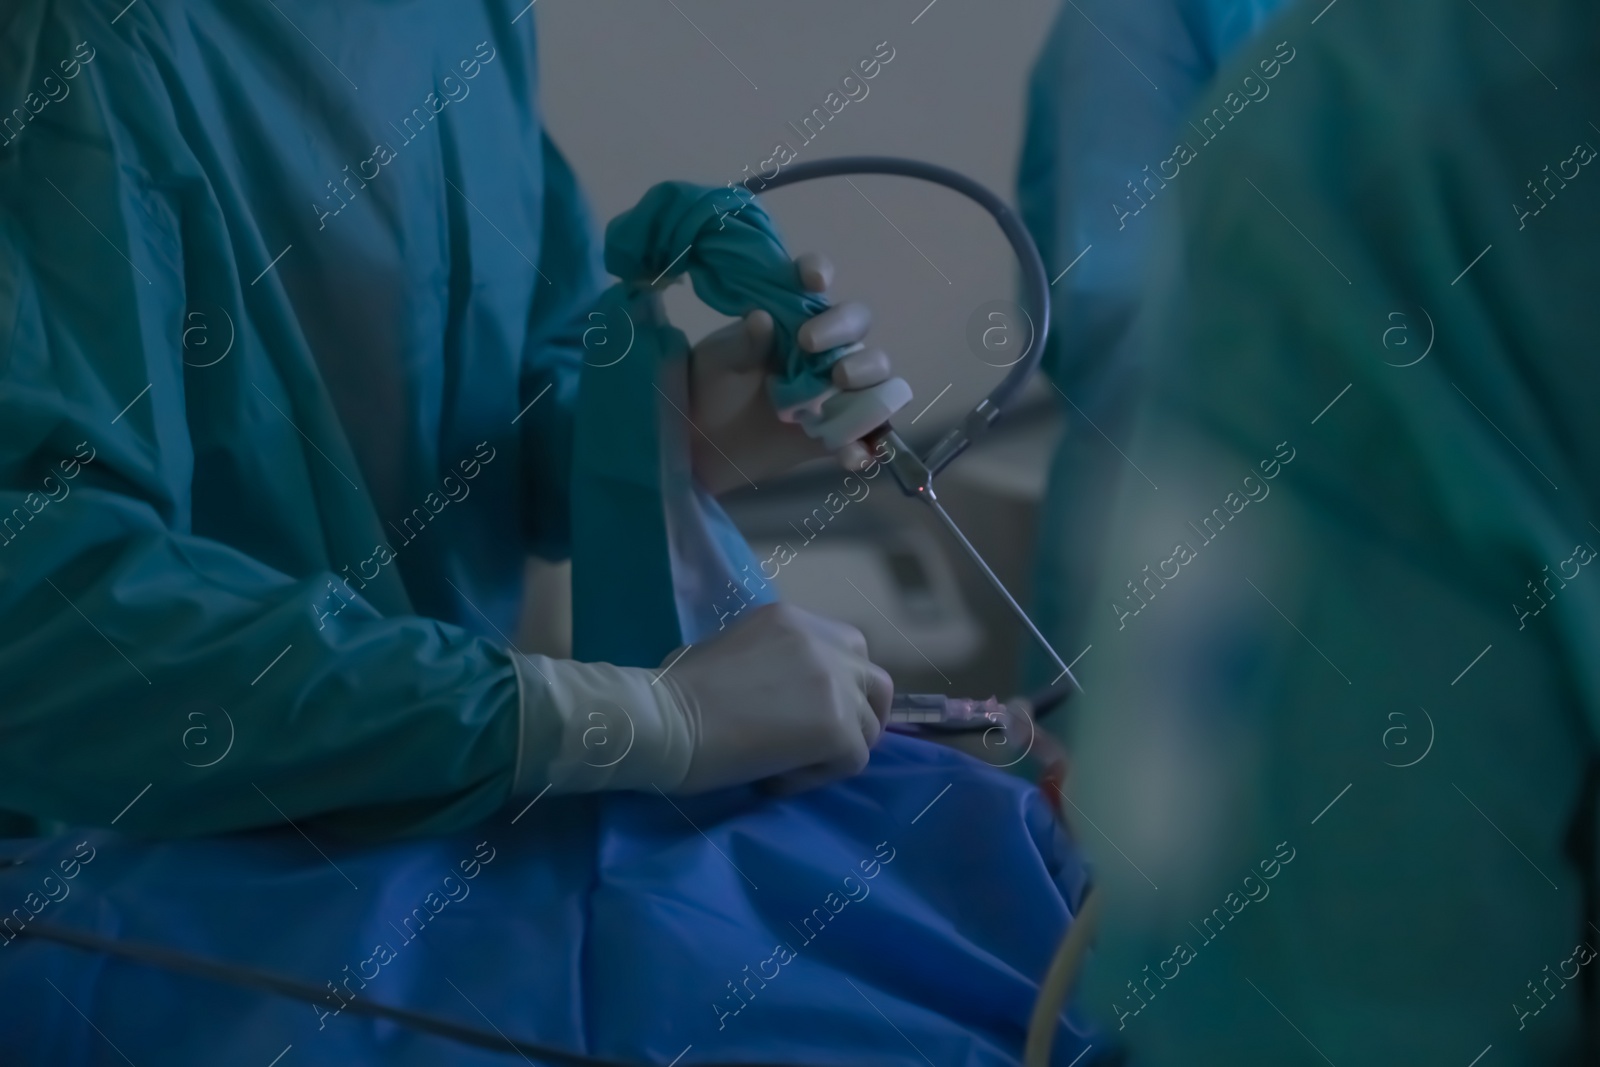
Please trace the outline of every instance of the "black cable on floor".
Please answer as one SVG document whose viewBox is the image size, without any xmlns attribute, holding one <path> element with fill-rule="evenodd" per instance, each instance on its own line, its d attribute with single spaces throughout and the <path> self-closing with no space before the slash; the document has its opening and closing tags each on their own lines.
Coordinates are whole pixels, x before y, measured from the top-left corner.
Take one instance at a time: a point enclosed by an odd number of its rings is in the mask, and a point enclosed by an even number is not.
<svg viewBox="0 0 1600 1067">
<path fill-rule="evenodd" d="M 317 1005 L 327 1002 L 326 992 L 307 982 L 247 966 L 213 960 L 154 943 L 114 938 L 54 923 L 34 922 L 23 928 L 21 935 L 259 992 L 269 993 Z M 416 1031 L 428 1033 L 474 1047 L 540 1060 L 563 1067 L 645 1067 L 641 1064 L 612 1060 L 516 1039 L 429 1014 L 355 998 L 341 1009 L 354 1014 L 393 1021 Z M 793 1067 L 797 1065 L 721 1062 L 713 1067 Z"/>
</svg>

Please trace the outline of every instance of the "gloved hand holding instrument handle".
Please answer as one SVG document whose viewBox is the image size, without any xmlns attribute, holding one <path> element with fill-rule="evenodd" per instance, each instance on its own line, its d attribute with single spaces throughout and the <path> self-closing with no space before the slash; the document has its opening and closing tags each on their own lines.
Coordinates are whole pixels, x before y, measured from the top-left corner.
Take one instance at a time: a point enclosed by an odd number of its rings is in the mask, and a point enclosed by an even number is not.
<svg viewBox="0 0 1600 1067">
<path fill-rule="evenodd" d="M 661 657 L 665 628 L 641 626 L 617 656 L 585 655 L 582 662 L 513 656 L 523 708 L 516 791 L 561 783 L 565 791 L 624 787 L 628 775 L 640 789 L 660 770 L 678 787 L 701 790 L 750 779 L 749 768 L 774 771 L 777 781 L 798 788 L 859 768 L 891 711 L 888 677 L 867 661 L 860 633 L 788 606 L 773 605 L 752 610 L 731 629 L 678 656 Z M 904 491 L 927 502 L 1041 644 L 1050 647 L 944 512 L 933 493 L 932 478 L 991 426 L 1036 368 L 1049 321 L 1048 286 L 1037 251 L 1011 210 L 981 186 L 949 170 L 912 161 L 879 158 L 848 158 L 796 165 L 761 186 L 763 190 L 815 177 L 854 173 L 894 174 L 936 182 L 976 200 L 996 218 L 1021 260 L 1026 298 L 1037 318 L 1028 351 L 1001 383 L 923 458 L 918 456 L 886 422 L 905 401 L 886 381 L 878 394 L 854 399 L 851 388 L 825 397 L 797 420 L 813 436 L 834 449 L 864 433 L 867 444 L 887 441 L 896 451 L 890 466 Z M 23 934 L 262 992 L 318 1004 L 325 992 L 312 983 L 172 949 L 36 922 Z M 579 472 L 621 488 L 632 511 L 607 501 L 574 504 L 574 549 L 588 547 L 583 523 L 633 530 L 617 520 L 661 508 L 662 483 L 651 465 L 630 467 L 613 451 Z M 589 733 L 576 711 L 601 696 L 633 705 L 653 755 L 603 766 L 574 758 L 576 741 Z M 484 1049 L 503 1049 L 553 1062 L 599 1065 L 607 1060 L 516 1040 L 506 1035 L 373 1001 L 357 1001 L 361 1013 Z M 1046 1063 L 1059 1012 L 1094 926 L 1087 909 L 1064 941 L 1030 1026 L 1028 1063 Z M 637 605 L 636 616 L 657 624 L 675 611 L 670 583 L 663 594 L 658 575 L 649 573 L 639 589 L 628 585 L 642 570 L 617 574 L 608 608 L 618 603 Z M 599 434 L 621 414 L 654 413 L 654 377 L 634 378 L 612 410 L 602 407 L 589 424 Z M 665 531 L 644 529 L 639 539 L 651 549 L 661 548 Z M 785 676 L 797 667 L 810 683 L 786 687 Z M 817 702 L 804 694 L 821 695 L 830 712 L 818 716 Z M 1077 687 L 1069 669 L 1055 656 L 1064 676 Z M 837 351 L 825 375 L 847 355 Z M 755 737 L 759 751 L 738 747 Z M 763 764 L 781 749 L 782 760 Z"/>
</svg>

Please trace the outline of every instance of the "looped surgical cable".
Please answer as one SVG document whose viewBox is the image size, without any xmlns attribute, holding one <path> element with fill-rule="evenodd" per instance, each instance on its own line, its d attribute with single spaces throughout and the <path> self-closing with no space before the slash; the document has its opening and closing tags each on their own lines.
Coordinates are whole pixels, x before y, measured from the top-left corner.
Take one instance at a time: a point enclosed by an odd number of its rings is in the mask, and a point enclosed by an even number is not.
<svg viewBox="0 0 1600 1067">
<path fill-rule="evenodd" d="M 814 179 L 855 174 L 873 174 L 906 177 L 944 186 L 979 204 L 995 220 L 1019 261 L 1024 300 L 1032 307 L 1031 332 L 1026 353 L 1011 366 L 1004 378 L 921 458 L 887 423 L 865 436 L 869 446 L 886 440 L 895 454 L 888 464 L 904 494 L 924 501 L 1040 647 L 1046 651 L 1061 671 L 1055 680 L 1068 679 L 1075 688 L 1081 688 L 1071 670 L 939 502 L 933 486 L 934 478 L 990 429 L 1015 401 L 1040 364 L 1051 321 L 1048 278 L 1036 245 L 1014 210 L 985 186 L 956 171 L 931 163 L 895 157 L 847 156 L 806 162 L 786 168 L 770 179 L 754 175 L 742 184 L 753 195 Z"/>
</svg>

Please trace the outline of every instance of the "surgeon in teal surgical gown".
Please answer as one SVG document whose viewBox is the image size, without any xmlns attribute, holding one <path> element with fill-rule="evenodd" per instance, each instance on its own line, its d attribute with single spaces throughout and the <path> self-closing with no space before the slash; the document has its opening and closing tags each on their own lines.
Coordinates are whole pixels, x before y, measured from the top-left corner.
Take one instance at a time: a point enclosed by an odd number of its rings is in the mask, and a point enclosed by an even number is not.
<svg viewBox="0 0 1600 1067">
<path fill-rule="evenodd" d="M 470 1048 L 347 1009 L 388 1004 L 617 1064 L 903 1062 L 913 1049 L 939 1064 L 1006 1065 L 1022 1046 L 1039 977 L 1083 898 L 1085 869 L 1041 796 L 1024 781 L 946 747 L 881 731 L 893 688 L 855 630 L 781 604 L 758 605 L 669 659 L 617 654 L 612 664 L 523 656 L 510 650 L 527 553 L 636 563 L 650 539 L 595 496 L 621 487 L 635 504 L 652 489 L 640 414 L 655 400 L 644 344 L 619 366 L 647 403 L 597 412 L 589 372 L 616 351 L 590 314 L 604 272 L 573 176 L 539 121 L 533 4 L 516 0 L 21 0 L 0 13 L 0 145 L 0 809 L 22 818 L 0 829 L 0 1062 L 82 1067 L 106 1063 L 504 1064 L 506 1048 Z M 679 445 L 669 472 L 700 506 L 716 490 L 823 453 L 797 427 L 778 422 L 763 380 L 769 343 L 844 391 L 887 380 L 887 356 L 862 347 L 863 308 L 784 305 L 815 301 L 829 271 L 770 242 L 769 270 L 694 281 L 715 307 L 762 282 L 762 311 L 659 360 L 684 406 L 656 408 Z M 654 239 L 709 220 L 669 186 L 646 201 L 683 209 L 610 228 L 604 261 L 630 286 L 716 252 L 731 261 L 755 208 L 689 255 Z M 310 1003 L 47 940 L 53 927 L 269 971 L 310 985 Z M 694 568 L 654 574 L 633 603 L 586 597 L 579 620 L 629 630 L 705 576 Z M 1093 1040 L 1080 1017 L 1062 1013 L 1054 1062 L 1085 1067 Z"/>
<path fill-rule="evenodd" d="M 1153 256 L 1149 317 L 1135 331 L 1154 368 L 1126 453 L 1151 480 L 1128 476 L 1111 507 L 1109 547 L 1090 608 L 1072 796 L 1108 907 L 1084 1002 L 1141 1064 L 1577 1065 L 1595 1063 L 1600 957 L 1596 750 L 1600 731 L 1600 426 L 1595 417 L 1596 251 L 1600 246 L 1600 13 L 1592 3 L 1425 0 L 1408 4 L 1322 3 L 1292 7 L 1224 66 L 1189 118 L 1217 130 L 1162 193 L 1178 207 Z M 1279 65 L 1268 97 L 1239 105 L 1266 62 Z"/>
<path fill-rule="evenodd" d="M 752 611 L 737 642 L 707 642 L 658 685 L 653 670 L 511 655 L 525 557 L 567 553 L 574 403 L 589 308 L 603 281 L 598 242 L 571 171 L 540 125 L 533 19 L 510 3 L 240 3 L 206 1 L 60 4 L 28 0 L 0 22 L 0 445 L 0 810 L 35 823 L 110 825 L 134 834 L 198 834 L 311 817 L 359 834 L 417 833 L 471 824 L 516 795 L 626 788 L 688 792 L 795 771 L 819 782 L 860 768 L 887 712 L 889 684 L 853 631 L 786 608 Z M 756 478 L 822 452 L 762 405 L 760 363 L 773 323 L 759 312 L 696 349 L 690 411 L 714 442 L 696 475 L 713 490 L 729 483 L 718 448 Z M 628 709 L 639 736 L 628 761 L 603 773 L 572 758 L 591 726 L 583 709 L 601 701 Z M 845 304 L 811 318 L 799 340 L 818 352 L 860 340 L 865 309 Z M 887 357 L 865 348 L 833 366 L 834 384 L 853 389 L 888 377 Z M 804 257 L 797 270 L 811 290 L 825 289 L 829 267 Z"/>
</svg>

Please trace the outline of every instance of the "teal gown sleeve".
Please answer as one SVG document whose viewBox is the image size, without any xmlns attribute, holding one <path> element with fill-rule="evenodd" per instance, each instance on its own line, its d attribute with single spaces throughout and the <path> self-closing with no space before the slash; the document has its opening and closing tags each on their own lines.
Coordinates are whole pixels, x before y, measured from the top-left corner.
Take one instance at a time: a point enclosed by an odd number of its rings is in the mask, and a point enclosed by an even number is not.
<svg viewBox="0 0 1600 1067">
<path fill-rule="evenodd" d="M 293 25 L 269 6 L 197 3 L 96 8 L 23 3 L 3 31 L 5 99 L 26 100 L 30 117 L 7 128 L 0 159 L 0 810 L 147 835 L 187 835 L 307 821 L 357 834 L 423 833 L 471 823 L 509 795 L 518 730 L 517 687 L 502 637 L 519 590 L 503 579 L 529 546 L 557 555 L 566 547 L 565 474 L 576 351 L 563 328 L 595 275 L 573 177 L 544 139 L 534 109 L 532 20 L 514 28 L 503 4 L 468 11 L 292 5 Z M 381 58 L 403 44 L 418 58 L 403 70 Z M 519 422 L 512 418 L 545 387 L 550 392 Z"/>
</svg>

